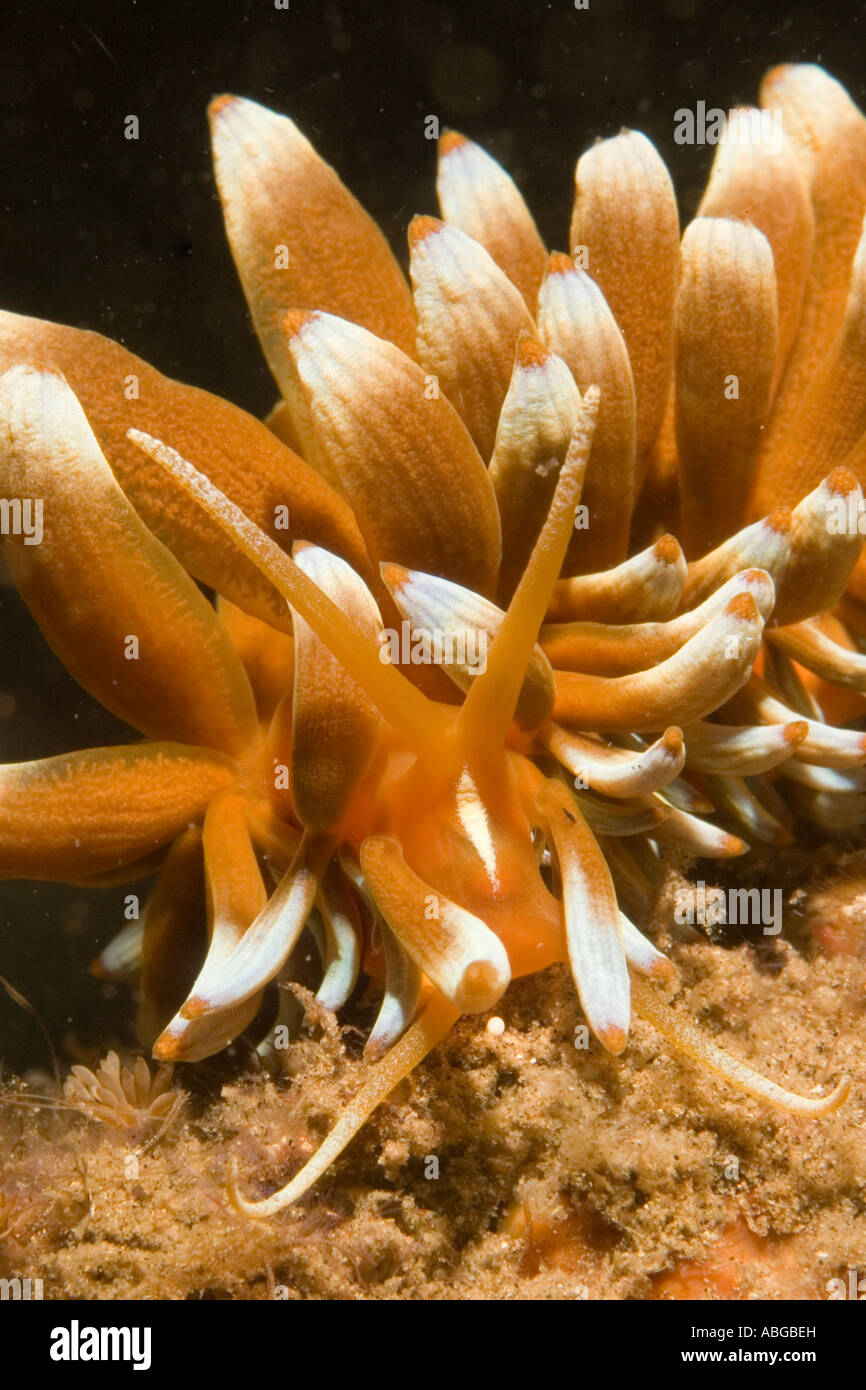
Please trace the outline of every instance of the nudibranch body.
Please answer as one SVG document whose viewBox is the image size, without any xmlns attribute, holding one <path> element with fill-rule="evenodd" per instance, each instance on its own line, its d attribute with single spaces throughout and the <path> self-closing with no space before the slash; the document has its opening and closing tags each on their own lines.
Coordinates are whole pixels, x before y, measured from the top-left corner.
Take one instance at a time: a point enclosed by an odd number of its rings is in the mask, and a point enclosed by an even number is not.
<svg viewBox="0 0 866 1390">
<path fill-rule="evenodd" d="M 139 928 L 123 940 L 139 971 L 139 1039 L 161 1059 L 193 1062 L 217 1052 L 250 1026 L 307 928 L 322 955 L 321 1003 L 342 1009 L 362 972 L 379 977 L 384 998 L 367 1043 L 368 1074 L 318 1151 L 284 1188 L 255 1203 L 229 1188 L 238 1209 L 267 1216 L 295 1201 L 325 1171 L 380 1102 L 463 1014 L 492 1010 L 513 978 L 567 961 L 590 1029 L 611 1054 L 623 1051 L 635 1012 L 682 1052 L 756 1097 L 814 1117 L 842 1104 L 848 1081 L 819 1099 L 794 1095 L 723 1052 L 663 998 L 676 969 L 642 933 L 666 846 L 721 859 L 791 837 L 785 800 L 824 829 L 854 829 L 862 822 L 866 736 L 824 717 L 866 690 L 866 612 L 859 525 L 830 525 L 830 517 L 860 517 L 866 426 L 861 303 L 866 276 L 866 122 L 837 84 L 814 67 L 770 73 L 763 97 L 784 110 L 786 135 L 771 157 L 746 113 L 733 113 L 702 206 L 681 241 L 671 178 L 649 140 L 631 131 L 597 145 L 578 162 L 569 256 L 547 253 L 522 197 L 501 167 L 459 134 L 442 137 L 438 188 L 444 221 L 416 217 L 409 230 L 411 290 L 379 231 L 291 122 L 248 101 L 220 97 L 211 109 L 217 178 L 229 236 L 258 334 L 283 398 L 266 426 L 219 399 L 168 380 L 117 345 L 71 328 L 0 314 L 0 489 L 10 498 L 44 500 L 44 537 L 7 536 L 9 569 L 47 639 L 82 685 L 144 736 L 143 742 L 0 768 L 0 874 L 94 885 L 158 875 Z M 189 963 L 190 919 L 201 912 L 209 929 L 205 958 Z M 395 662 L 387 635 L 406 624 L 412 641 Z"/>
</svg>

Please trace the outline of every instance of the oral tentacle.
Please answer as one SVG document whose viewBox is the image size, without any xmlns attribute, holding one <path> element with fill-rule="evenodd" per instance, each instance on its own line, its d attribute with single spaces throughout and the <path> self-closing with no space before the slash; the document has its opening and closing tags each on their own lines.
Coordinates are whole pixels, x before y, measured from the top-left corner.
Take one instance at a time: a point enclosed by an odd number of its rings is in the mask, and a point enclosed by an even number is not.
<svg viewBox="0 0 866 1390">
<path fill-rule="evenodd" d="M 296 608 L 344 669 L 366 693 L 392 727 L 423 757 L 437 765 L 441 762 L 441 746 L 446 727 L 436 707 L 395 669 L 381 662 L 377 645 L 361 634 L 339 609 L 288 556 L 255 526 L 189 462 L 157 440 L 133 430 L 131 436 L 148 455 L 158 461 L 231 537 L 237 546 L 270 579 L 289 604 Z"/>
<path fill-rule="evenodd" d="M 844 1076 L 827 1096 L 816 1098 L 801 1096 L 762 1076 L 747 1064 L 723 1050 L 693 1024 L 661 999 L 654 988 L 639 979 L 632 978 L 632 1001 L 635 1014 L 650 1023 L 675 1050 L 729 1082 L 734 1088 L 797 1115 L 815 1117 L 827 1115 L 839 1108 L 850 1093 L 850 1080 Z"/>
<path fill-rule="evenodd" d="M 296 1176 L 284 1188 L 260 1201 L 248 1201 L 239 1191 L 236 1166 L 231 1169 L 227 1185 L 229 1199 L 235 1210 L 244 1215 L 263 1218 L 272 1216 L 291 1205 L 306 1193 L 331 1166 L 381 1103 L 442 1039 L 459 1016 L 459 1011 L 440 995 L 435 993 L 419 1018 L 372 1068 L 360 1090 L 344 1107 L 341 1115 L 317 1151 Z"/>
<path fill-rule="evenodd" d="M 457 735 L 463 743 L 481 747 L 502 745 L 512 718 L 540 628 L 565 555 L 592 444 L 600 399 L 597 389 L 590 387 L 584 395 L 581 414 L 557 483 L 547 519 L 489 653 L 486 669 L 474 681 L 458 716 Z"/>
<path fill-rule="evenodd" d="M 420 634 L 435 659 L 462 690 L 467 691 L 486 665 L 488 646 L 497 638 L 505 616 L 502 610 L 490 601 L 450 581 L 392 564 L 382 564 L 380 573 L 400 612 L 410 624 L 413 635 Z M 552 667 L 537 642 L 529 660 L 514 714 L 515 721 L 526 730 L 536 729 L 549 718 L 555 699 L 555 685 Z"/>
</svg>

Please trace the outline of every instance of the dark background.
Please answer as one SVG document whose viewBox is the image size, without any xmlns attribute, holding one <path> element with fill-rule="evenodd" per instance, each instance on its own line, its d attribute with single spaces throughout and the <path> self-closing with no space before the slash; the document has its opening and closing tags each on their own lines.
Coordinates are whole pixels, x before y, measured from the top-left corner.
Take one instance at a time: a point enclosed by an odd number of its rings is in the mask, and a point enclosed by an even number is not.
<svg viewBox="0 0 866 1390">
<path fill-rule="evenodd" d="M 651 136 L 669 163 L 685 218 L 693 211 L 714 151 L 673 145 L 674 111 L 702 99 L 710 107 L 755 102 L 764 69 L 782 61 L 821 61 L 864 106 L 864 21 L 860 4 L 725 4 L 715 0 L 592 0 L 583 12 L 570 0 L 500 0 L 496 3 L 349 3 L 290 0 L 290 10 L 276 10 L 273 0 L 173 0 L 172 5 L 131 0 L 54 4 L 0 0 L 0 303 L 5 308 L 101 330 L 166 371 L 263 414 L 276 394 L 257 349 L 224 236 L 210 168 L 205 109 L 210 97 L 228 89 L 289 113 L 381 224 L 402 259 L 406 224 L 415 212 L 435 212 L 435 146 L 424 138 L 424 118 L 431 113 L 484 144 L 516 177 L 551 248 L 566 249 L 574 161 L 593 139 L 629 125 Z M 104 1044 L 114 1026 L 121 1038 L 131 1016 L 128 994 L 90 979 L 87 962 L 122 923 L 119 893 L 90 894 L 49 885 L 0 884 L 0 972 L 36 1005 L 56 1041 L 67 1035 Z M 14 761 L 127 738 L 130 733 L 79 691 L 53 657 L 11 589 L 0 586 L 0 759 Z M 32 1020 L 0 992 L 0 1057 L 15 1066 L 45 1065 L 45 1047 Z M 140 140 L 124 139 L 124 117 L 139 116 Z"/>
</svg>

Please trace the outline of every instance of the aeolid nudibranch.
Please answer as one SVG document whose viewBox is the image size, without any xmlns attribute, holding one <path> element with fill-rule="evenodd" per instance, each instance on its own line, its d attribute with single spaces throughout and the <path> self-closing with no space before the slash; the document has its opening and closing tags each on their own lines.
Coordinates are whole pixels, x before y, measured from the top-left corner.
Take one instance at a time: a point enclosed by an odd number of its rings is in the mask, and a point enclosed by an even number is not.
<svg viewBox="0 0 866 1390">
<path fill-rule="evenodd" d="M 732 112 L 699 213 L 681 238 L 672 180 L 651 142 L 633 131 L 596 144 L 578 162 L 569 255 L 548 253 L 515 183 L 482 149 L 452 131 L 440 140 L 440 220 L 419 216 L 409 227 L 411 289 L 378 229 L 289 119 L 229 96 L 211 106 L 216 173 L 232 250 L 281 402 L 265 425 L 222 400 L 174 382 L 103 337 L 7 313 L 0 314 L 1 491 L 8 501 L 43 500 L 41 543 L 7 526 L 7 563 L 45 637 L 81 684 L 145 740 L 0 768 L 0 875 L 96 885 L 158 875 L 139 930 L 125 933 L 122 952 L 139 970 L 138 1036 L 158 1059 L 196 1061 L 223 1048 L 249 1025 L 307 927 L 322 953 L 321 1002 L 341 1009 L 363 971 L 382 980 L 382 1005 L 367 1043 L 368 1075 L 317 1152 L 285 1188 L 256 1203 L 230 1188 L 239 1209 L 267 1216 L 301 1196 L 460 1014 L 491 1010 L 514 978 L 568 960 L 588 1025 L 605 1049 L 621 1052 L 635 1012 L 679 1050 L 760 1099 L 815 1117 L 842 1103 L 847 1080 L 821 1099 L 795 1096 L 721 1050 L 663 997 L 675 969 L 638 928 L 665 845 L 720 859 L 787 838 L 786 804 L 828 830 L 862 823 L 866 736 L 824 716 L 864 708 L 866 596 L 859 521 L 865 448 L 866 122 L 837 83 L 815 66 L 790 66 L 767 75 L 762 105 L 783 117 L 771 150 L 750 111 Z M 449 634 L 433 665 L 384 661 L 383 635 L 406 624 L 411 635 Z M 185 979 L 190 900 L 203 866 L 209 946 Z"/>
</svg>

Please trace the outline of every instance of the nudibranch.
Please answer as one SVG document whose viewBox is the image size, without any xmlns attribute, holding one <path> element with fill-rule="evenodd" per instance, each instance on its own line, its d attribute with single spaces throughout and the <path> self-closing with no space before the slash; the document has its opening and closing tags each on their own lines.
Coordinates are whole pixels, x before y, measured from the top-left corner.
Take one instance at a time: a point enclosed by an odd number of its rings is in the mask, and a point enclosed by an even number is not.
<svg viewBox="0 0 866 1390">
<path fill-rule="evenodd" d="M 0 485 L 11 518 L 38 499 L 44 522 L 39 541 L 10 524 L 4 547 L 11 573 L 47 640 L 82 685 L 144 740 L 0 768 L 0 875 L 95 886 L 157 876 L 143 915 L 101 953 L 102 970 L 137 972 L 139 1040 L 160 1060 L 194 1062 L 219 1051 L 251 1024 L 307 928 L 322 957 L 319 1001 L 340 1010 L 364 973 L 382 984 L 363 1083 L 317 1151 L 284 1187 L 254 1202 L 229 1183 L 238 1210 L 265 1217 L 293 1203 L 323 1174 L 379 1104 L 463 1015 L 491 1011 L 513 979 L 567 961 L 588 1026 L 606 1050 L 621 1053 L 635 1013 L 682 1053 L 749 1094 L 803 1116 L 826 1115 L 846 1098 L 845 1077 L 823 1098 L 796 1096 L 723 1051 L 664 997 L 676 968 L 641 931 L 667 846 L 719 859 L 790 839 L 791 810 L 827 830 L 857 830 L 864 816 L 866 735 L 843 723 L 866 710 L 866 573 L 861 562 L 866 430 L 866 122 L 839 85 L 815 66 L 774 69 L 761 92 L 775 138 L 754 109 L 731 112 L 699 213 L 681 238 L 673 183 L 652 143 L 633 131 L 597 143 L 578 161 L 569 254 L 548 253 L 517 187 L 489 154 L 453 131 L 440 139 L 439 219 L 417 216 L 409 227 L 410 286 L 376 226 L 290 120 L 243 99 L 220 97 L 210 108 L 216 173 L 231 249 L 281 402 L 264 425 L 221 399 L 170 380 L 99 335 L 6 313 L 0 314 Z M 190 962 L 190 920 L 206 911 L 207 949 Z"/>
</svg>

